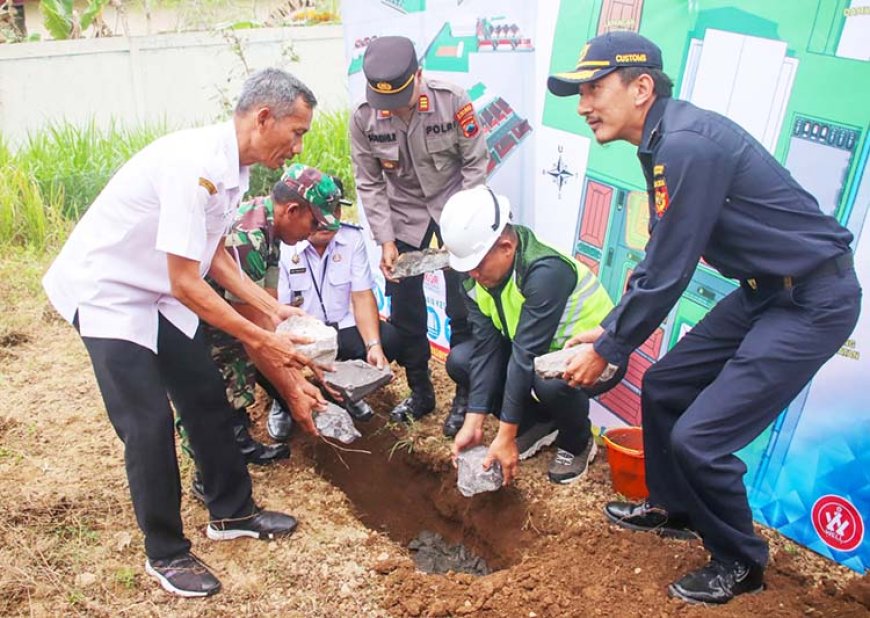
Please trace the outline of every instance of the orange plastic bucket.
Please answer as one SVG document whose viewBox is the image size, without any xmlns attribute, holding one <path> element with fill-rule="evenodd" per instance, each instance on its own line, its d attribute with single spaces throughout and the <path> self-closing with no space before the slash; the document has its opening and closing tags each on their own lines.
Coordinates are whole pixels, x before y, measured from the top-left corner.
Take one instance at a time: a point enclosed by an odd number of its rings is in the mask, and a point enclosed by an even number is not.
<svg viewBox="0 0 870 618">
<path fill-rule="evenodd" d="M 615 491 L 632 500 L 642 500 L 649 496 L 645 480 L 643 441 L 642 429 L 638 427 L 623 427 L 610 429 L 603 434 L 602 438 L 607 448 L 607 457 L 611 472 L 612 483 Z"/>
</svg>

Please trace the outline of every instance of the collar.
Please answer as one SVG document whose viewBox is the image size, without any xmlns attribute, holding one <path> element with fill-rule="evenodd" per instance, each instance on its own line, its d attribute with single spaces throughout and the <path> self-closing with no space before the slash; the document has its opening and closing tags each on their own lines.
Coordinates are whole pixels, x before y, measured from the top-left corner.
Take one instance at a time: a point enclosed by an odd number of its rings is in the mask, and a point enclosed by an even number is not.
<svg viewBox="0 0 870 618">
<path fill-rule="evenodd" d="M 416 112 L 427 114 L 434 112 L 434 98 L 425 78 L 421 79 L 420 94 L 416 107 Z M 391 110 L 376 110 L 376 120 L 390 120 L 394 114 Z"/>
<path fill-rule="evenodd" d="M 234 122 L 231 120 L 219 125 L 219 133 L 227 166 L 223 180 L 224 186 L 229 189 L 239 188 L 242 194 L 248 191 L 249 185 L 249 166 L 240 166 L 239 159 L 239 147 Z"/>
<path fill-rule="evenodd" d="M 670 98 L 657 98 L 651 107 L 645 120 L 644 125 L 641 142 L 638 148 L 638 154 L 651 154 L 656 144 L 661 137 L 661 124 L 663 116 Z"/>
<path fill-rule="evenodd" d="M 416 111 L 422 113 L 432 113 L 434 110 L 434 98 L 425 78 L 421 79 L 420 94 L 417 104 Z"/>
</svg>

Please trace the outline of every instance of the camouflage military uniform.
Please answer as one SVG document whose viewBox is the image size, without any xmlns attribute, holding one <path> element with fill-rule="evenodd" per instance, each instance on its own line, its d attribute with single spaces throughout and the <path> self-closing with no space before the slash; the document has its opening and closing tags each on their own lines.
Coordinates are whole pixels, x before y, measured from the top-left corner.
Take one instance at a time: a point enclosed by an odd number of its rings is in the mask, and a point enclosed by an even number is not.
<svg viewBox="0 0 870 618">
<path fill-rule="evenodd" d="M 226 248 L 242 269 L 254 282 L 266 288 L 277 288 L 280 256 L 280 240 L 274 232 L 274 210 L 272 197 L 257 197 L 240 205 L 230 232 L 226 236 Z M 202 321 L 200 327 L 211 350 L 211 355 L 222 375 L 228 400 L 233 408 L 241 415 L 254 402 L 257 371 L 241 343 L 229 334 Z M 182 439 L 182 448 L 188 455 L 193 456 L 187 443 L 186 433 L 176 417 L 176 426 Z M 239 300 L 208 277 L 211 286 L 228 301 Z"/>
</svg>

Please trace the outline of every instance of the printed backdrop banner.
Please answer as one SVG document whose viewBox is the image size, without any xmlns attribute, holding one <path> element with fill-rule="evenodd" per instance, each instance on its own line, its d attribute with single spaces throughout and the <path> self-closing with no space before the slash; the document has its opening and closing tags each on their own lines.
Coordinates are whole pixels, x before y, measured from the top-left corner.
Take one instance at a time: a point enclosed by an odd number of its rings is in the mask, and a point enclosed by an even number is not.
<svg viewBox="0 0 870 618">
<path fill-rule="evenodd" d="M 342 3 L 351 100 L 363 99 L 362 54 L 373 37 L 398 33 L 413 39 L 425 73 L 459 84 L 469 91 L 487 138 L 490 156 L 490 185 L 510 198 L 515 219 L 533 228 L 540 237 L 593 268 L 615 301 L 620 297 L 635 266 L 644 258 L 648 219 L 645 183 L 633 147 L 625 142 L 599 146 L 576 111 L 577 98 L 557 98 L 546 93 L 546 76 L 573 66 L 585 40 L 611 30 L 634 30 L 658 43 L 678 97 L 723 114 L 740 123 L 817 198 L 822 209 L 853 231 L 856 268 L 864 289 L 870 289 L 870 103 L 870 0 L 802 0 L 798 3 L 701 0 L 356 0 Z M 814 550 L 861 573 L 870 568 L 870 540 L 864 540 L 870 514 L 870 394 L 865 386 L 870 372 L 870 311 L 864 310 L 852 337 L 758 439 L 739 453 L 747 465 L 746 481 L 755 518 Z M 738 285 L 701 263 L 679 302 L 652 336 L 633 354 L 624 382 L 592 404 L 593 421 L 601 427 L 641 424 L 640 387 L 644 371 L 672 347 L 714 305 Z M 446 353 L 448 324 L 443 313 L 443 282 L 439 275 L 426 278 L 430 334 L 436 355 Z M 382 311 L 388 311 L 388 302 L 380 295 Z"/>
</svg>

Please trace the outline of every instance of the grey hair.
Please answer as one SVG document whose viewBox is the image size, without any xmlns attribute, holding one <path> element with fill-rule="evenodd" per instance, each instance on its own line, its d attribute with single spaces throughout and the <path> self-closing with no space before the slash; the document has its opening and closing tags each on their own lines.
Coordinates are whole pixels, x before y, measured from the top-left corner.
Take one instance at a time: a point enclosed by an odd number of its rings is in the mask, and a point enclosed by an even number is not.
<svg viewBox="0 0 870 618">
<path fill-rule="evenodd" d="M 238 102 L 235 109 L 235 114 L 243 114 L 256 107 L 268 107 L 276 118 L 282 118 L 293 114 L 295 104 L 300 97 L 309 107 L 314 108 L 317 104 L 317 100 L 311 90 L 297 78 L 291 74 L 283 70 L 275 68 L 267 68 L 254 73 L 244 82 Z"/>
</svg>

